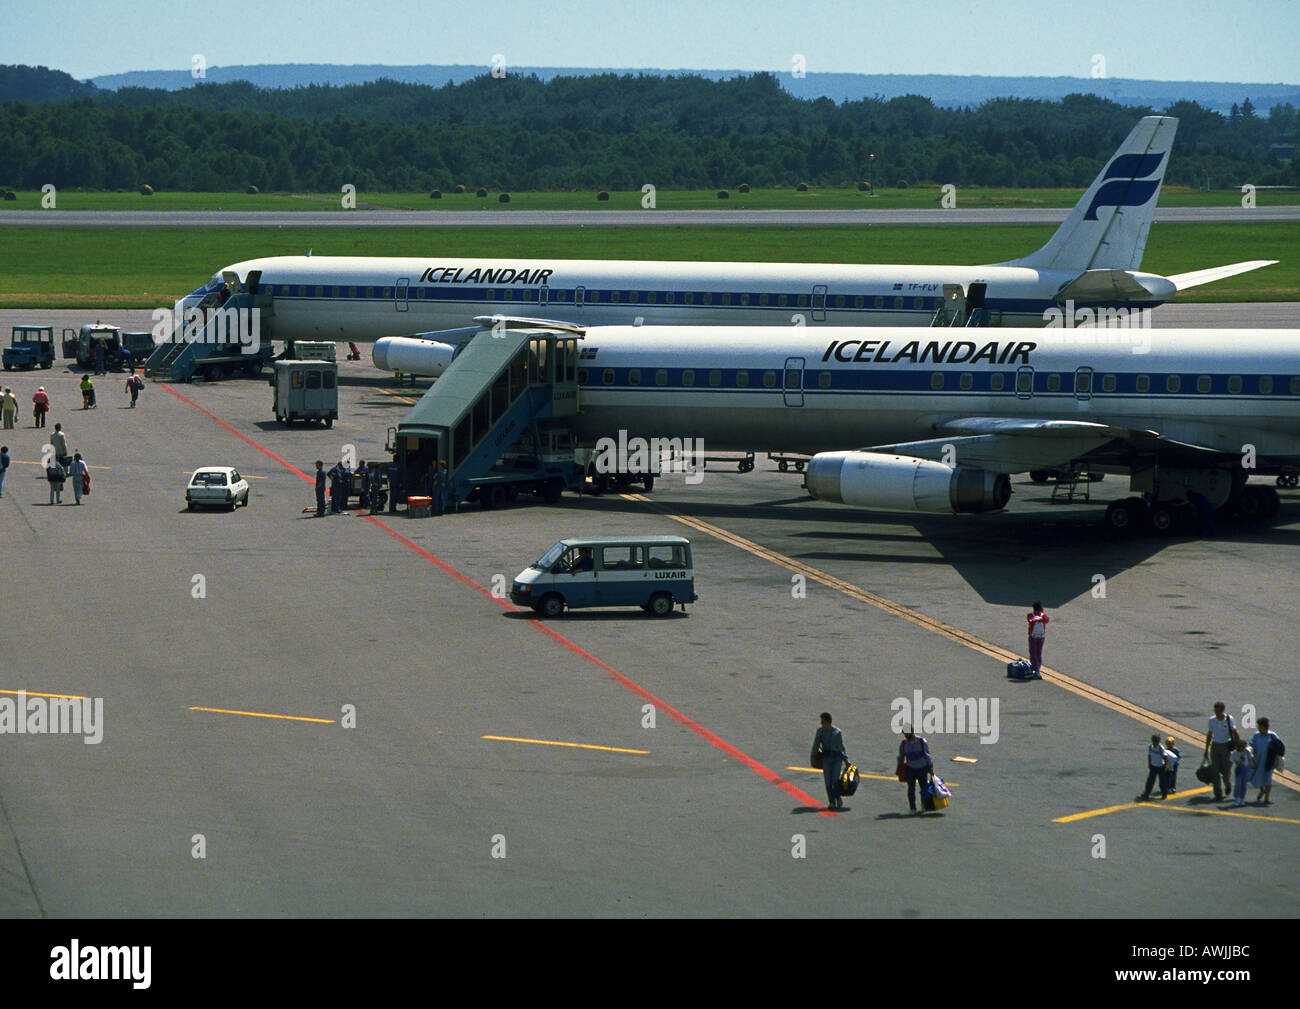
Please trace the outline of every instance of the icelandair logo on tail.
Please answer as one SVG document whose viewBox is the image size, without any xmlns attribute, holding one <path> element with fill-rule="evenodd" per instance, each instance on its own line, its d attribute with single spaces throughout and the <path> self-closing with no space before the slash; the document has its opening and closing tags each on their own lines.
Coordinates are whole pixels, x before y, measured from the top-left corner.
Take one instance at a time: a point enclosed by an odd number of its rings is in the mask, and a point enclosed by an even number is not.
<svg viewBox="0 0 1300 1009">
<path fill-rule="evenodd" d="M 1097 191 L 1083 220 L 1097 220 L 1098 207 L 1111 206 L 1118 208 L 1143 206 L 1154 195 L 1161 182 L 1160 178 L 1142 181 L 1142 177 L 1155 174 L 1163 162 L 1165 152 L 1149 154 L 1128 154 L 1117 156 L 1106 170 L 1103 183 Z"/>
</svg>

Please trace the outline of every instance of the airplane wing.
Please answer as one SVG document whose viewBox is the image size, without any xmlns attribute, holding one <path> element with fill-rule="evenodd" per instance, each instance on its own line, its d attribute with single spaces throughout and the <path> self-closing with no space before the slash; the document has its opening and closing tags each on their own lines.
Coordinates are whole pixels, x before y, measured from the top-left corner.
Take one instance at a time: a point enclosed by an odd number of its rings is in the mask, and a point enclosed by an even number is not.
<svg viewBox="0 0 1300 1009">
<path fill-rule="evenodd" d="M 1039 420 L 991 417 L 971 417 L 939 422 L 933 428 L 951 435 L 916 442 L 870 447 L 866 451 L 889 453 L 977 467 L 996 472 L 1015 473 L 1041 469 L 1061 469 L 1082 461 L 1103 468 L 1107 463 L 1126 469 L 1136 458 L 1158 454 L 1163 461 L 1208 462 L 1210 458 L 1221 458 L 1223 453 L 1212 448 L 1166 438 L 1160 432 L 1078 420 Z"/>
<path fill-rule="evenodd" d="M 1274 260 L 1256 260 L 1243 262 L 1176 275 L 1167 276 L 1167 279 L 1174 284 L 1179 291 L 1261 268 L 1279 262 Z"/>
</svg>

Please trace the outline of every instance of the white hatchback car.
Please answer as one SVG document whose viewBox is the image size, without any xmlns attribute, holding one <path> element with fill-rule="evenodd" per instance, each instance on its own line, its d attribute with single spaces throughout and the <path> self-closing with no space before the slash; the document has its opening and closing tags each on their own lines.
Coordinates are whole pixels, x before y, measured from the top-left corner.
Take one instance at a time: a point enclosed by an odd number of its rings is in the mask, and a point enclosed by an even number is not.
<svg viewBox="0 0 1300 1009">
<path fill-rule="evenodd" d="M 233 510 L 240 504 L 247 506 L 249 502 L 249 485 L 234 468 L 218 466 L 199 468 L 192 476 L 186 491 L 186 505 L 191 511 L 200 505 L 225 506 Z"/>
</svg>

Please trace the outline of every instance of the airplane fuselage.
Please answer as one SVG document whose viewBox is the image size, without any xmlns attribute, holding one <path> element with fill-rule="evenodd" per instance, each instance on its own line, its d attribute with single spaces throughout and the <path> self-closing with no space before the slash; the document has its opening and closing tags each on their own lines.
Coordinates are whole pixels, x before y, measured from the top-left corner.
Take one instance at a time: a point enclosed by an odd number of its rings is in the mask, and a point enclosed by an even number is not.
<svg viewBox="0 0 1300 1009">
<path fill-rule="evenodd" d="M 1300 339 L 1288 332 L 1118 329 L 948 329 L 878 328 L 813 332 L 789 326 L 778 334 L 755 328 L 670 328 L 651 334 L 638 327 L 589 328 L 580 344 L 578 432 L 584 441 L 625 432 L 627 437 L 676 437 L 702 440 L 709 450 L 765 450 L 810 453 L 933 438 L 945 422 L 961 418 L 1076 420 L 1146 431 L 1227 457 L 1244 455 L 1271 462 L 1300 459 Z"/>
<path fill-rule="evenodd" d="M 260 291 L 272 295 L 271 336 L 281 340 L 313 339 L 361 341 L 462 327 L 475 317 L 498 314 L 552 319 L 582 325 L 697 325 L 928 326 L 945 299 L 944 285 L 987 285 L 983 301 L 991 325 L 1043 326 L 1048 311 L 1059 308 L 1055 295 L 1079 273 L 1008 266 L 901 266 L 814 264 L 704 263 L 559 260 L 502 260 L 300 257 L 274 257 L 237 263 L 221 271 L 244 280 L 258 274 Z M 1138 309 L 1160 304 L 1174 293 L 1173 285 L 1160 276 L 1134 273 L 1147 298 L 1105 301 L 1111 308 Z"/>
</svg>

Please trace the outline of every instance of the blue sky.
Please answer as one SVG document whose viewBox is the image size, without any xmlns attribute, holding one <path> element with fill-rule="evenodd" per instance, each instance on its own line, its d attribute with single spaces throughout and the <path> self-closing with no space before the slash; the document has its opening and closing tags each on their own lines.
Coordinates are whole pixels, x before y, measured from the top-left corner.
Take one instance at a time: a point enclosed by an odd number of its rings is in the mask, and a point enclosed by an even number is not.
<svg viewBox="0 0 1300 1009">
<path fill-rule="evenodd" d="M 656 0 L 649 2 L 570 0 L 488 3 L 397 1 L 372 6 L 337 0 L 300 4 L 271 1 L 228 5 L 170 0 L 136 0 L 120 4 L 71 0 L 10 0 L 0 35 L 0 63 L 46 65 L 81 78 L 138 69 L 189 69 L 197 52 L 209 66 L 272 63 L 480 64 L 487 68 L 496 53 L 513 65 L 768 70 L 788 73 L 800 54 L 808 72 L 918 73 L 1088 77 L 1102 57 L 1106 77 L 1300 84 L 1300 7 L 1291 0 L 1188 0 L 1179 3 L 1108 0 L 1062 3 L 934 0 L 924 3 L 769 0 Z"/>
</svg>

